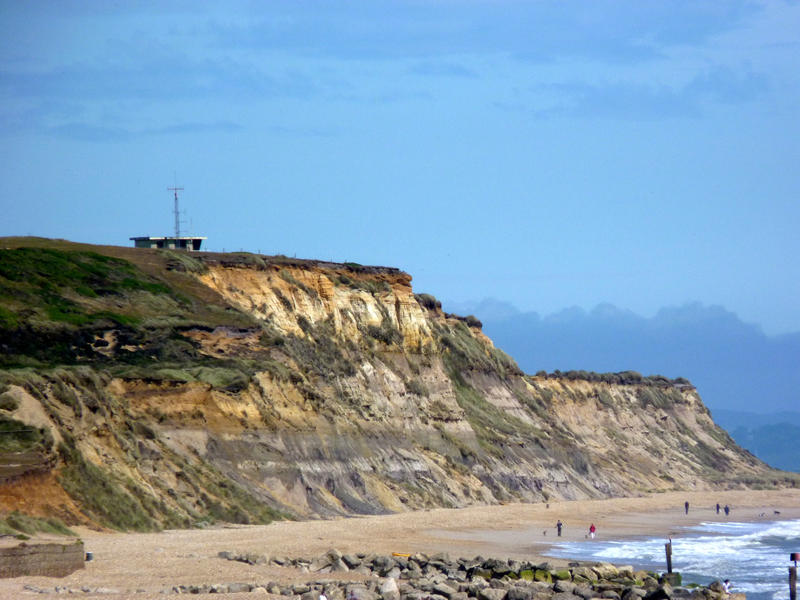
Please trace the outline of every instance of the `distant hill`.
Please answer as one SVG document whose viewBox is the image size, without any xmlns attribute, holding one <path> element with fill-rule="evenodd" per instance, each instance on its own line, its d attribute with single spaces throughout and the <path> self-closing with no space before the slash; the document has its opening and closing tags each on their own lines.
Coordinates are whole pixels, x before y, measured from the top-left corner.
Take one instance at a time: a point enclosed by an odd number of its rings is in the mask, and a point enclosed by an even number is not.
<svg viewBox="0 0 800 600">
<path fill-rule="evenodd" d="M 761 414 L 723 410 L 716 410 L 712 413 L 716 423 L 728 431 L 738 443 L 772 466 L 791 471 L 800 472 L 800 455 L 797 451 L 797 442 L 800 438 L 800 412 L 784 412 L 765 415 Z"/>
<path fill-rule="evenodd" d="M 513 312 L 511 305 L 493 300 L 473 303 L 445 303 L 445 308 L 450 311 L 453 305 L 460 314 L 475 314 L 483 323 L 485 332 L 502 349 L 514 357 L 525 372 L 580 369 L 607 372 L 629 370 L 689 379 L 697 386 L 708 407 L 759 413 L 770 413 L 796 410 L 800 404 L 800 333 L 777 336 L 766 336 L 758 326 L 742 322 L 735 314 L 719 306 L 707 306 L 697 303 L 661 309 L 653 318 L 646 318 L 605 303 L 588 312 L 574 307 L 545 317 L 533 312 Z"/>
<path fill-rule="evenodd" d="M 800 439 L 800 413 L 795 412 L 800 406 L 800 333 L 767 337 L 757 325 L 745 323 L 733 313 L 721 307 L 696 303 L 661 309 L 652 319 L 603 303 L 589 312 L 573 307 L 544 317 L 534 312 L 519 312 L 511 304 L 490 299 L 471 303 L 445 303 L 445 308 L 477 316 L 483 323 L 486 334 L 502 349 L 514 357 L 525 372 L 580 369 L 607 372 L 634 370 L 646 375 L 653 374 L 687 378 L 696 386 L 717 420 L 741 444 L 774 466 L 800 470 L 793 444 L 776 443 L 785 429 L 774 431 L 773 427 L 780 425 L 794 426 L 798 430 L 792 440 Z M 732 417 L 737 411 L 746 415 L 742 421 Z"/>
</svg>

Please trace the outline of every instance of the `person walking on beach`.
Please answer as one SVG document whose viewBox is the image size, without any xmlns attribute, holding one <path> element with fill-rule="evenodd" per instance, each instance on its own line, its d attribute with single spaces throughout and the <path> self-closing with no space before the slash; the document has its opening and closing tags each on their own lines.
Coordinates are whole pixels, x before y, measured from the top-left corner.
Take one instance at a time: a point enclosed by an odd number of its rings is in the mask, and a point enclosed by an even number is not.
<svg viewBox="0 0 800 600">
<path fill-rule="evenodd" d="M 557 536 L 561 538 L 563 524 L 559 519 L 557 522 L 556 526 L 557 530 Z"/>
<path fill-rule="evenodd" d="M 726 516 L 728 516 L 730 512 L 730 509 L 728 505 L 726 504 L 724 507 L 724 512 Z"/>
<path fill-rule="evenodd" d="M 589 534 L 591 539 L 594 539 L 595 537 L 596 528 L 594 524 L 592 523 L 590 526 L 589 530 Z"/>
<path fill-rule="evenodd" d="M 718 503 L 716 503 L 716 514 L 719 514 L 720 512 L 720 504 Z"/>
<path fill-rule="evenodd" d="M 684 506 L 685 510 L 685 514 L 687 514 L 688 516 L 689 506 L 689 502 L 687 501 L 685 501 Z"/>
</svg>

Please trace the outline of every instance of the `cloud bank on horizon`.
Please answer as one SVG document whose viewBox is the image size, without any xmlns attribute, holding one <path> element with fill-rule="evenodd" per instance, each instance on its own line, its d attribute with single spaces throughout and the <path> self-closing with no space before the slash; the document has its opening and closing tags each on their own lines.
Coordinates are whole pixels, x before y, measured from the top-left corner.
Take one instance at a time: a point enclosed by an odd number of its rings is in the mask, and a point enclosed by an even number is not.
<svg viewBox="0 0 800 600">
<path fill-rule="evenodd" d="M 35 235 L 125 246 L 133 235 L 165 235 L 172 230 L 170 184 L 184 186 L 185 231 L 207 236 L 210 250 L 243 250 L 402 267 L 415 276 L 415 289 L 458 300 L 499 296 L 524 309 L 548 313 L 573 304 L 588 308 L 606 301 L 644 314 L 689 301 L 723 305 L 769 332 L 800 331 L 800 235 L 800 174 L 800 71 L 800 4 L 791 1 L 667 2 L 500 2 L 455 0 L 442 2 L 134 2 L 119 6 L 103 2 L 26 3 L 0 2 L 0 145 L 2 156 L 0 235 Z"/>
</svg>

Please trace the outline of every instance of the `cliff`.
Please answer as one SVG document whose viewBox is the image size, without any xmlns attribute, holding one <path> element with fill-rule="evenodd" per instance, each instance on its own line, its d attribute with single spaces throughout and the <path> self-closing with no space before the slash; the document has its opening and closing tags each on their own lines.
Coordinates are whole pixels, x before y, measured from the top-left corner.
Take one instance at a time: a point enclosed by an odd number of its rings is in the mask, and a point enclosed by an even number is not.
<svg viewBox="0 0 800 600">
<path fill-rule="evenodd" d="M 200 254 L 84 245 L 29 238 L 0 239 L 0 431 L 0 507 L 90 524 L 139 529 L 196 525 L 209 521 L 263 522 L 279 516 L 304 517 L 376 513 L 438 506 L 628 495 L 663 490 L 737 486 L 795 485 L 791 476 L 771 469 L 737 446 L 714 422 L 691 384 L 635 375 L 527 376 L 481 332 L 478 319 L 447 316 L 433 296 L 413 294 L 410 276 L 396 269 L 243 254 Z"/>
</svg>

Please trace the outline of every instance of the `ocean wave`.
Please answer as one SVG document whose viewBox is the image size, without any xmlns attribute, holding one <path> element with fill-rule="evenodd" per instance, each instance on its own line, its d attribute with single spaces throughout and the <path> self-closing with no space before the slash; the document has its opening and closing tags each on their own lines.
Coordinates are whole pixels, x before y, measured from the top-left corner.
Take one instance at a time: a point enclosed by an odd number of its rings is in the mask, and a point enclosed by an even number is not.
<svg viewBox="0 0 800 600">
<path fill-rule="evenodd" d="M 685 582 L 707 583 L 714 579 L 729 578 L 734 582 L 737 590 L 747 593 L 749 599 L 764 599 L 783 598 L 786 594 L 786 579 L 789 553 L 800 550 L 800 520 L 781 521 L 706 523 L 686 529 L 686 533 L 672 537 L 672 557 L 674 569 L 683 573 Z M 557 544 L 547 553 L 556 557 L 630 564 L 646 569 L 665 570 L 665 539 L 661 538 L 627 540 L 597 540 L 590 542 L 569 542 Z"/>
</svg>

